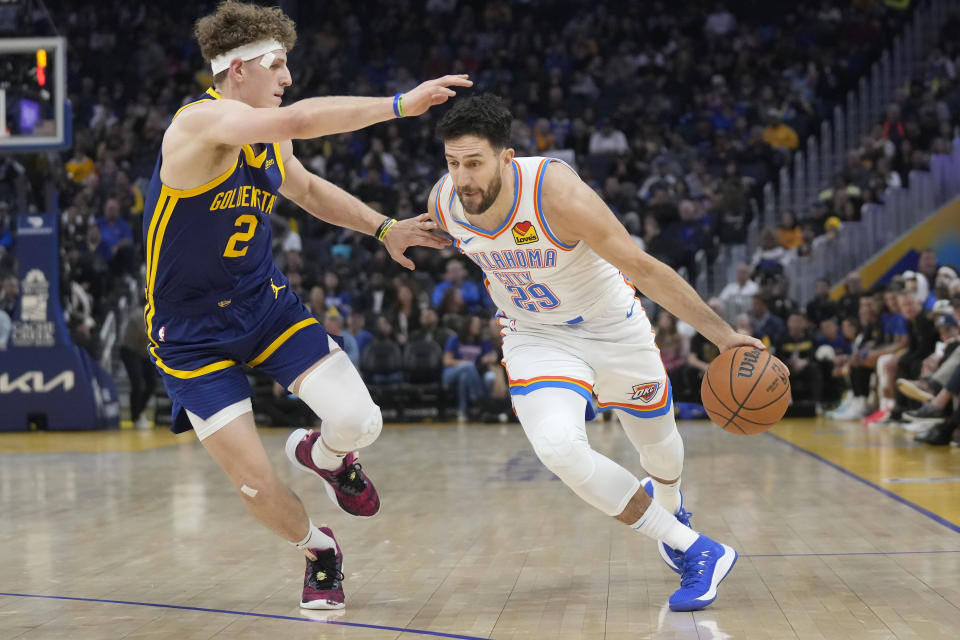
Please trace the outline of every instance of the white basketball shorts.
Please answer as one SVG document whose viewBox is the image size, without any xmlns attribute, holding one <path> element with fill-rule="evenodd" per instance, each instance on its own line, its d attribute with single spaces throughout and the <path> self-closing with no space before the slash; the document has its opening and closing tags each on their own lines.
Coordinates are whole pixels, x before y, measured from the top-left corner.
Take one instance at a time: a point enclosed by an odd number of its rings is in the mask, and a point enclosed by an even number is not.
<svg viewBox="0 0 960 640">
<path fill-rule="evenodd" d="M 575 324 L 557 325 L 544 325 L 510 317 L 502 312 L 497 314 L 503 340 L 504 361 L 509 381 L 511 395 L 525 395 L 544 387 L 566 388 L 579 393 L 590 403 L 592 394 L 596 394 L 600 410 L 618 409 L 642 418 L 658 417 L 672 411 L 672 395 L 669 381 L 654 339 L 654 333 L 639 300 L 631 300 L 629 306 L 617 305 L 599 316 Z"/>
</svg>

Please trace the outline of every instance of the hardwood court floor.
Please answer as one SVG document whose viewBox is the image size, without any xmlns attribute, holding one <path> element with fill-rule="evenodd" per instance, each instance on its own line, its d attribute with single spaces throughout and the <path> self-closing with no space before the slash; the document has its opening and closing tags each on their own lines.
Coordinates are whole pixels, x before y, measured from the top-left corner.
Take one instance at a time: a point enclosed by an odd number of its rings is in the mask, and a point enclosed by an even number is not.
<svg viewBox="0 0 960 640">
<path fill-rule="evenodd" d="M 282 454 L 286 430 L 263 430 L 263 437 L 281 473 L 302 496 L 315 521 L 332 525 L 345 550 L 347 610 L 331 614 L 310 614 L 297 608 L 304 566 L 296 551 L 251 520 L 220 471 L 192 437 L 175 437 L 162 431 L 67 434 L 0 434 L 0 640 L 80 639 L 316 639 L 379 640 L 435 637 L 515 639 L 758 638 L 957 638 L 960 630 L 960 449 L 916 446 L 899 430 L 812 421 L 785 421 L 770 435 L 735 437 L 705 423 L 682 423 L 687 452 L 684 491 L 697 528 L 735 547 L 742 555 L 710 609 L 695 613 L 669 613 L 664 603 L 679 581 L 660 561 L 653 543 L 582 503 L 536 461 L 518 425 L 390 426 L 361 459 L 380 489 L 384 510 L 373 520 L 351 520 L 335 512 L 316 479 L 291 469 Z M 641 474 L 637 457 L 615 422 L 590 425 L 591 442 L 600 450 Z"/>
</svg>

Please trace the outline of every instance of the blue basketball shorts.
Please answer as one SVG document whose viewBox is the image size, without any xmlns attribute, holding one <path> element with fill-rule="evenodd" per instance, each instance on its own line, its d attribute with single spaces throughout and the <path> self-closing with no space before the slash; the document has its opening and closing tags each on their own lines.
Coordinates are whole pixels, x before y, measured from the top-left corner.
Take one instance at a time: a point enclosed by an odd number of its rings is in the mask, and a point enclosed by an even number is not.
<svg viewBox="0 0 960 640">
<path fill-rule="evenodd" d="M 251 397 L 251 389 L 242 365 L 257 367 L 287 389 L 307 369 L 330 352 L 337 344 L 289 286 L 279 270 L 275 270 L 274 276 L 252 291 L 233 299 L 205 305 L 169 305 L 153 314 L 151 336 L 156 346 L 151 348 L 151 356 L 160 373 L 172 404 L 172 431 L 178 434 L 192 429 L 186 409 L 205 420 L 224 408 Z"/>
</svg>

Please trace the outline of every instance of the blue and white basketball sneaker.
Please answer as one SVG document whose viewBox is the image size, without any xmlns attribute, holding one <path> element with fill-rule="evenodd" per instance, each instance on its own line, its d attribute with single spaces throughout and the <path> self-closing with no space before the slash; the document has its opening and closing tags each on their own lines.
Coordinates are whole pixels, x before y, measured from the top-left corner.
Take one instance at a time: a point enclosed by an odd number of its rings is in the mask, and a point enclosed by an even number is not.
<svg viewBox="0 0 960 640">
<path fill-rule="evenodd" d="M 704 609 L 716 599 L 718 585 L 729 574 L 739 555 L 730 547 L 700 535 L 697 540 L 682 556 L 681 587 L 669 598 L 669 608 L 673 611 L 694 611 Z"/>
<path fill-rule="evenodd" d="M 684 554 L 676 550 L 662 542 L 657 542 L 658 550 L 661 557 L 670 569 L 679 574 L 681 573 L 680 562 Z M 685 526 L 692 529 L 690 522 L 691 512 L 687 512 L 683 507 L 683 495 L 680 491 L 681 505 L 679 510 L 674 514 L 678 521 Z M 647 477 L 641 480 L 641 485 L 649 496 L 653 499 L 653 481 L 651 477 Z"/>
</svg>

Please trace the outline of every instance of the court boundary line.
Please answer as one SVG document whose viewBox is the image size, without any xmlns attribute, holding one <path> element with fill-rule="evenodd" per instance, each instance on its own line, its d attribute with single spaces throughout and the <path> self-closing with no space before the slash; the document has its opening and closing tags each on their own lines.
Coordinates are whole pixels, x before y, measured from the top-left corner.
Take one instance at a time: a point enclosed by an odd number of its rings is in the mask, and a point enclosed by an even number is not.
<svg viewBox="0 0 960 640">
<path fill-rule="evenodd" d="M 922 550 L 920 551 L 883 551 L 861 552 L 836 552 L 818 553 L 814 552 L 804 553 L 762 554 L 740 554 L 740 557 L 747 558 L 770 558 L 793 557 L 821 557 L 844 556 L 857 556 L 880 555 L 884 556 L 893 555 L 936 554 L 947 554 L 960 553 L 960 550 Z"/>
<path fill-rule="evenodd" d="M 825 464 L 830 467 L 851 478 L 910 508 L 944 526 L 956 533 L 960 534 L 960 526 L 933 512 L 907 499 L 902 497 L 818 454 L 788 440 L 781 436 L 772 433 L 768 431 L 767 435 L 784 444 Z"/>
<path fill-rule="evenodd" d="M 490 640 L 489 638 L 399 627 L 332 620 L 316 620 L 304 617 L 291 616 L 220 609 L 158 603 L 64 596 L 0 592 L 0 596 L 99 603 L 125 605 L 200 612 L 213 613 L 279 620 L 333 625 L 404 633 L 462 640 Z"/>
</svg>

